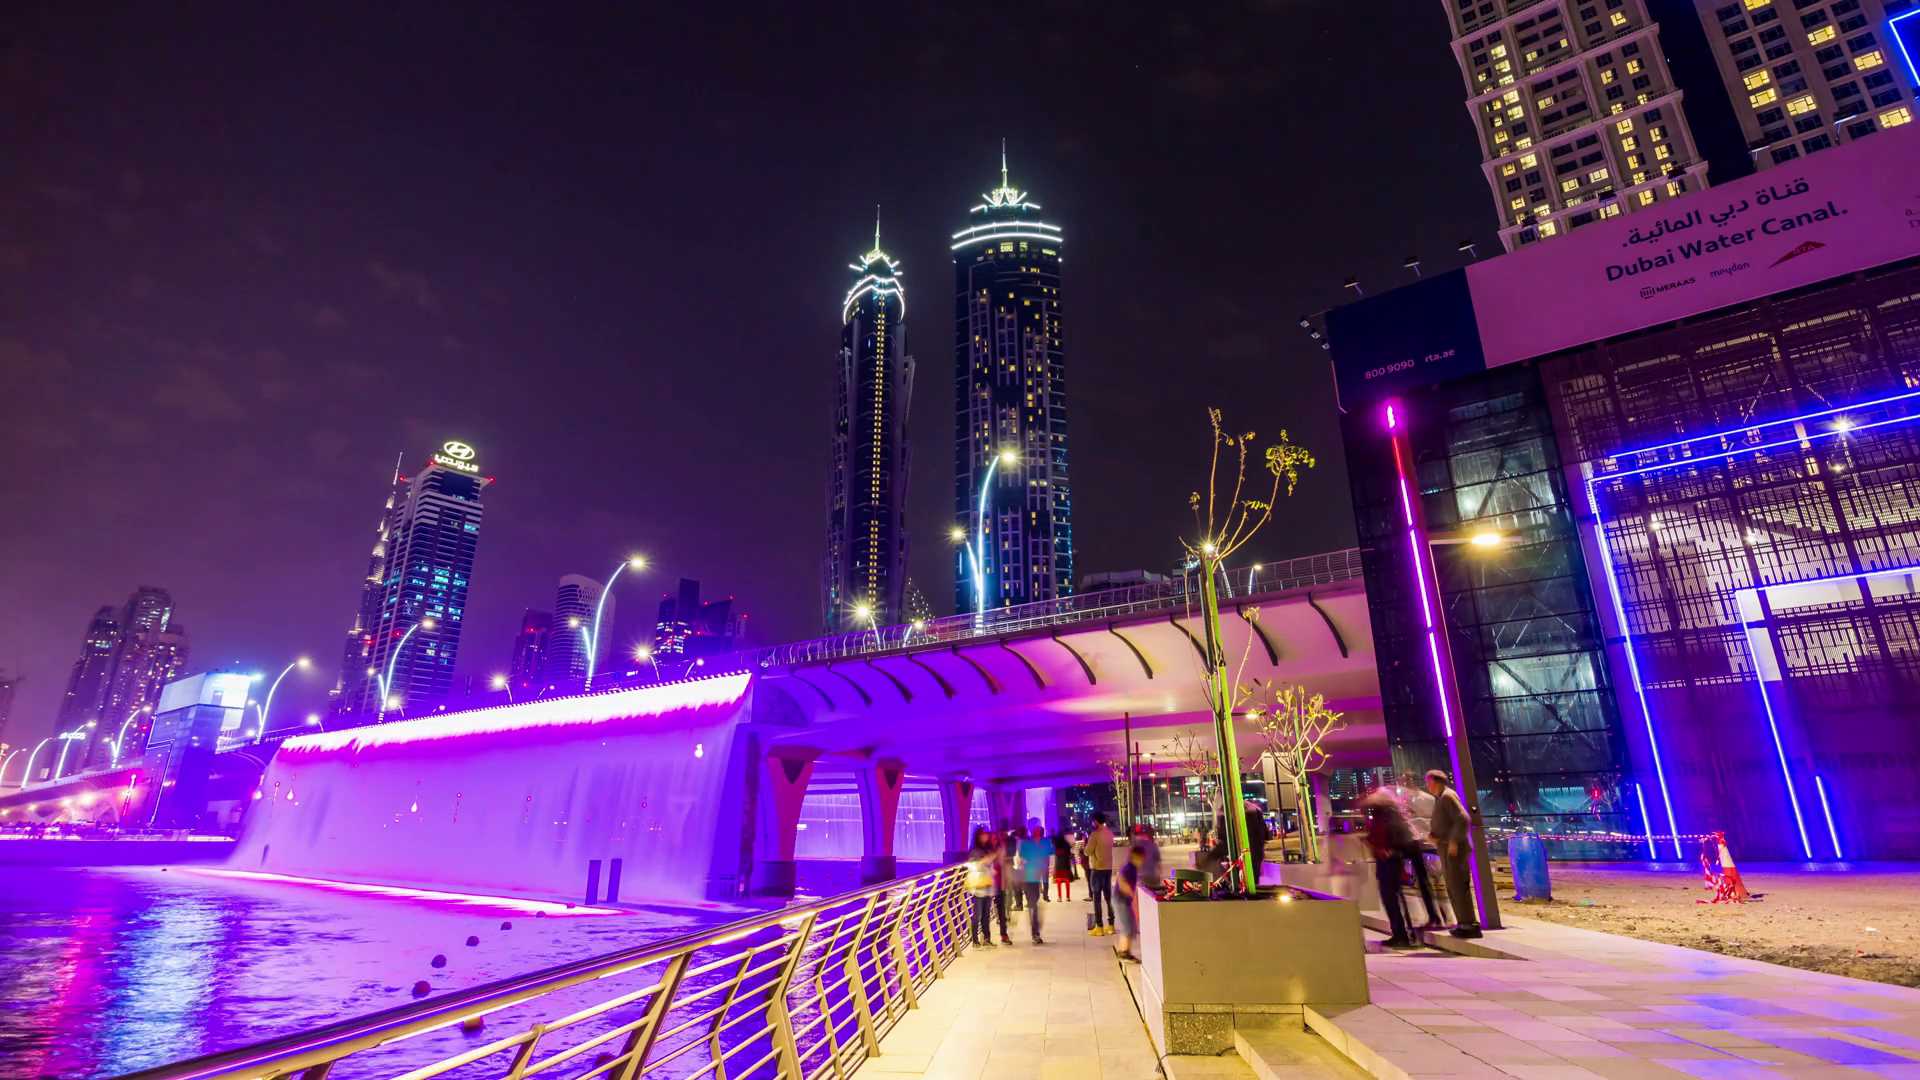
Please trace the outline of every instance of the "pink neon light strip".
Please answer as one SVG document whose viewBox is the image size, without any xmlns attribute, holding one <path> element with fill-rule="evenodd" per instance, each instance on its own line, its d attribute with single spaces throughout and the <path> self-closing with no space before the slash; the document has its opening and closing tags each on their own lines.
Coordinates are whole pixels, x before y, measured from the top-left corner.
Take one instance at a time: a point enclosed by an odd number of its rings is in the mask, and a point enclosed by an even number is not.
<svg viewBox="0 0 1920 1080">
<path fill-rule="evenodd" d="M 498 706 L 458 713 L 445 713 L 392 723 L 299 736 L 285 741 L 281 754 L 318 753 L 349 751 L 527 729 L 588 725 L 619 719 L 662 715 L 688 709 L 736 704 L 743 698 L 753 676 L 746 672 L 684 682 Z"/>
<path fill-rule="evenodd" d="M 182 872 L 249 881 L 295 885 L 348 893 L 467 906 L 501 909 L 563 917 L 609 916 L 630 914 L 621 909 L 576 905 L 519 898 L 480 895 L 268 873 L 203 867 L 175 867 Z"/>
</svg>

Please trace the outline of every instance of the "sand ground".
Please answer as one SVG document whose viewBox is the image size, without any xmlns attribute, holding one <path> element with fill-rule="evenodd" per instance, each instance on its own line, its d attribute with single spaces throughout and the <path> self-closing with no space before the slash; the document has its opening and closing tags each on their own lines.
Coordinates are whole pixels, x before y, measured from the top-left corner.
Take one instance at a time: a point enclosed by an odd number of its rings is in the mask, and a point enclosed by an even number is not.
<svg viewBox="0 0 1920 1080">
<path fill-rule="evenodd" d="M 1539 919 L 1801 968 L 1907 986 L 1920 986 L 1920 864 L 1875 864 L 1843 869 L 1809 869 L 1800 865 L 1741 863 L 1741 872 L 1756 901 L 1744 904 L 1707 904 L 1696 902 L 1708 897 L 1700 870 L 1654 870 L 1610 864 L 1553 863 L 1551 867 L 1552 902 L 1509 905 L 1514 912 Z"/>
</svg>

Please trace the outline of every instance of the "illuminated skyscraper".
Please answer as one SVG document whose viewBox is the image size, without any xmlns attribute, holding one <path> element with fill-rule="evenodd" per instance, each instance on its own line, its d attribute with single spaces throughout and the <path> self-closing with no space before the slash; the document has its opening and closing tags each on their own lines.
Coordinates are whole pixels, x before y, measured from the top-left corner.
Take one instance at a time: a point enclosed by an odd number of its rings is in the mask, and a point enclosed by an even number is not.
<svg viewBox="0 0 1920 1080">
<path fill-rule="evenodd" d="M 100 719 L 111 682 L 115 657 L 120 643 L 121 629 L 117 612 L 110 606 L 101 606 L 91 620 L 83 639 L 82 651 L 72 670 L 58 715 L 58 726 L 61 731 L 71 730 L 89 721 Z"/>
<path fill-rule="evenodd" d="M 507 677 L 513 687 L 520 690 L 539 689 L 535 685 L 541 676 L 550 639 L 553 618 L 550 612 L 528 609 L 524 613 L 512 650 Z"/>
<path fill-rule="evenodd" d="M 361 606 L 345 652 L 336 709 L 340 724 L 371 724 L 381 712 L 380 681 L 392 671 L 387 693 L 396 705 L 388 720 L 444 698 L 451 687 L 482 514 L 482 492 L 493 478 L 482 476 L 471 445 L 450 440 L 411 478 L 396 470 L 363 587 Z"/>
<path fill-rule="evenodd" d="M 843 301 L 841 345 L 838 353 L 826 556 L 823 575 L 823 616 L 828 632 L 861 628 L 870 619 L 882 625 L 903 621 L 907 546 L 905 507 L 910 462 L 906 433 L 915 363 L 906 351 L 905 300 L 899 264 L 880 248 L 877 218 L 873 248 L 848 267 L 858 276 Z"/>
<path fill-rule="evenodd" d="M 1707 186 L 1708 158 L 1696 144 L 1680 87 L 1669 67 L 1661 27 L 1645 0 L 1444 0 L 1459 64 L 1499 219 L 1501 241 L 1510 250 Z"/>
<path fill-rule="evenodd" d="M 547 637 L 543 667 L 545 683 L 578 690 L 587 677 L 587 637 L 592 629 L 597 605 L 605 586 L 599 581 L 576 573 L 560 578 Z M 601 613 L 602 634 L 595 661 L 596 672 L 605 668 L 614 635 L 611 631 L 615 621 L 615 600 L 609 596 Z"/>
<path fill-rule="evenodd" d="M 956 462 L 954 525 L 969 542 L 956 548 L 955 609 L 973 610 L 975 577 L 970 552 L 979 532 L 983 481 L 992 467 L 991 487 L 986 493 L 984 583 L 988 608 L 1070 595 L 1074 585 L 1070 486 L 1068 476 L 1067 404 L 1060 291 L 1063 230 L 1040 219 L 1039 206 L 1010 184 L 1003 145 L 1001 184 L 972 209 L 969 225 L 951 236 L 955 270 Z"/>
</svg>

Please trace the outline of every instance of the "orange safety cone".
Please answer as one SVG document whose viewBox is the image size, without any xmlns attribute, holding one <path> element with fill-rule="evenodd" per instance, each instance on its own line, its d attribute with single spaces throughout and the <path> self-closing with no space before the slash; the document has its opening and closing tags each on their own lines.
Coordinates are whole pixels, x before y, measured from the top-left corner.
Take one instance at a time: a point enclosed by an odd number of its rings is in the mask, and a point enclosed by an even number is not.
<svg viewBox="0 0 1920 1080">
<path fill-rule="evenodd" d="M 1722 890 L 1731 902 L 1745 902 L 1751 898 L 1732 857 L 1723 832 L 1716 832 L 1714 836 L 1718 849 L 1718 853 L 1722 871 Z"/>
</svg>

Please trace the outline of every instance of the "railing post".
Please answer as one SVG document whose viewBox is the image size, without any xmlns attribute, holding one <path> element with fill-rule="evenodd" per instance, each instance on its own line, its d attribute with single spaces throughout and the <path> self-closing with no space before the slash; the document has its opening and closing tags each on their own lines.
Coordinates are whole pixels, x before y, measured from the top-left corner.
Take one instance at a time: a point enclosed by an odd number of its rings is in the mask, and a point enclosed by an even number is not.
<svg viewBox="0 0 1920 1080">
<path fill-rule="evenodd" d="M 660 988 L 655 995 L 640 1026 L 630 1033 L 623 1047 L 622 1056 L 626 1061 L 616 1075 L 616 1080 L 634 1080 L 638 1075 L 661 1027 L 691 956 L 691 952 L 683 952 L 673 958 L 660 980 Z"/>
<path fill-rule="evenodd" d="M 538 1044 L 546 1029 L 546 1023 L 534 1023 L 529 1030 L 527 1041 L 523 1043 L 517 1052 L 506 1076 L 509 1080 L 519 1080 L 523 1075 Z"/>
<path fill-rule="evenodd" d="M 913 907 L 914 887 L 909 884 L 905 908 L 894 921 L 891 933 L 891 950 L 894 956 L 903 993 L 909 1009 L 918 1009 L 917 990 L 905 947 L 905 928 L 915 915 Z"/>
<path fill-rule="evenodd" d="M 769 1003 L 778 1047 L 782 1062 L 781 1074 L 792 1080 L 801 1080 L 800 1056 L 794 1033 L 787 995 L 795 972 L 803 956 L 818 915 L 817 911 L 808 913 L 796 932 L 794 944 L 773 988 Z"/>
<path fill-rule="evenodd" d="M 869 1057 L 879 1056 L 878 1037 L 859 962 L 860 946 L 882 894 L 877 891 L 868 901 L 854 934 L 845 963 L 850 995 L 856 1010 L 856 1020 Z"/>
</svg>

